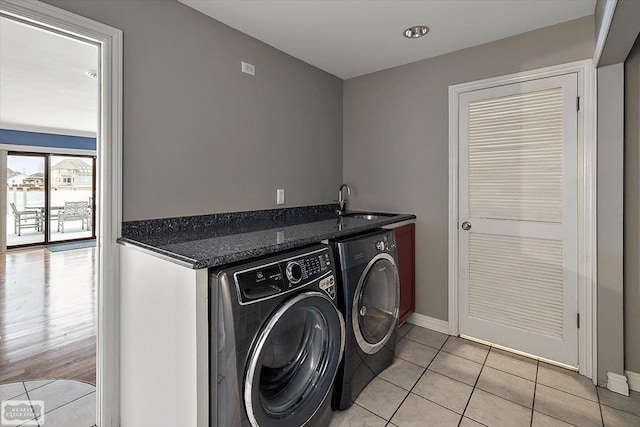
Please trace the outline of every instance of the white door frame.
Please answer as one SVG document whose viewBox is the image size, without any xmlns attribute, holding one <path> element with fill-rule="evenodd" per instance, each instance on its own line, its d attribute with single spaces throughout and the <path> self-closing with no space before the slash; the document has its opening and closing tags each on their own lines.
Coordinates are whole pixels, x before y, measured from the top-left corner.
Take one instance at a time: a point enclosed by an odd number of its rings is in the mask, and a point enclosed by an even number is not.
<svg viewBox="0 0 640 427">
<path fill-rule="evenodd" d="M 578 308 L 581 318 L 578 336 L 578 352 L 579 372 L 597 382 L 597 312 L 597 287 L 596 196 L 597 152 L 596 129 L 596 75 L 592 60 L 591 59 L 450 86 L 449 91 L 449 246 L 448 305 L 449 333 L 458 336 L 459 332 L 458 233 L 459 211 L 458 200 L 459 154 L 458 115 L 460 94 L 467 92 L 503 85 L 571 73 L 578 73 L 578 95 L 580 99 L 580 109 L 578 113 Z"/>
<path fill-rule="evenodd" d="M 97 367 L 96 371 L 97 391 L 97 424 L 101 427 L 115 427 L 119 425 L 119 250 L 116 240 L 120 237 L 122 217 L 121 211 L 122 107 L 122 31 L 53 6 L 34 0 L 0 0 L 0 12 L 23 21 L 31 22 L 40 27 L 48 27 L 59 33 L 65 33 L 94 42 L 100 46 L 100 59 L 99 70 L 101 95 L 99 108 L 100 128 L 97 133 L 97 152 L 98 156 L 97 177 L 98 209 L 96 214 L 98 242 L 97 303 L 98 308 L 97 331 Z"/>
</svg>

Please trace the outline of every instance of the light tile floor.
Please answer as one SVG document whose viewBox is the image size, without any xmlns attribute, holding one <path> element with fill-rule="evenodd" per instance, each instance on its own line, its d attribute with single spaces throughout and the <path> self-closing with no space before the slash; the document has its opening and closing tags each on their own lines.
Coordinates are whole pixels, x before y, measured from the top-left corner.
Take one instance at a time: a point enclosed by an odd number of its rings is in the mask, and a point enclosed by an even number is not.
<svg viewBox="0 0 640 427">
<path fill-rule="evenodd" d="M 458 338 L 406 324 L 399 331 L 399 341 L 394 364 L 372 381 L 348 411 L 334 412 L 331 427 L 374 426 L 466 427 L 483 426 L 531 426 L 536 427 L 573 426 L 640 427 L 640 393 L 634 392 L 627 398 L 602 388 L 595 388 L 590 380 L 573 372 Z M 39 427 L 92 427 L 95 423 L 95 386 L 78 381 L 60 380 L 44 380 L 13 383 L 0 385 L 0 400 L 45 401 L 45 420 Z"/>
<path fill-rule="evenodd" d="M 37 401 L 44 401 L 44 421 L 37 424 L 22 424 L 26 425 L 37 425 L 41 427 L 90 427 L 95 425 L 96 411 L 96 399 L 95 386 L 83 382 L 72 380 L 45 380 L 41 381 L 30 381 L 5 384 L 0 385 L 0 401 L 28 401 L 32 404 Z M 0 420 L 0 426 L 6 426 Z"/>
<path fill-rule="evenodd" d="M 573 372 L 497 349 L 411 325 L 406 323 L 399 330 L 399 339 L 394 364 L 383 372 L 368 385 L 348 411 L 334 412 L 331 427 L 373 426 L 468 427 L 479 426 L 502 427 L 517 426 L 540 427 L 571 426 L 640 427 L 640 393 L 632 392 L 630 397 L 625 397 L 603 388 L 595 388 L 590 380 Z"/>
</svg>

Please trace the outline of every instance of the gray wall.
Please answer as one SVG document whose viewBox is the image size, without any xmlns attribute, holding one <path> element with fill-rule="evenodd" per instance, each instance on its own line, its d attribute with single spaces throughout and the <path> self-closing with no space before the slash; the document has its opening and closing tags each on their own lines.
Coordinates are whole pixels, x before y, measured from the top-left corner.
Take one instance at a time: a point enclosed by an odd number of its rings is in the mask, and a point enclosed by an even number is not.
<svg viewBox="0 0 640 427">
<path fill-rule="evenodd" d="M 270 208 L 276 207 L 276 188 L 286 189 L 286 207 L 326 203 L 335 199 L 342 175 L 342 80 L 307 64 L 212 19 L 174 0 L 125 1 L 44 0 L 51 4 L 123 30 L 124 36 L 123 219 L 130 220 Z M 256 65 L 256 74 L 253 78 L 239 71 L 242 59 Z"/>
<path fill-rule="evenodd" d="M 623 272 L 623 214 L 624 146 L 624 65 L 620 63 L 604 67 L 598 69 L 598 121 L 597 126 L 598 136 L 598 208 L 597 212 L 598 224 L 598 233 L 597 238 L 598 252 L 598 384 L 605 386 L 607 382 L 607 372 L 624 375 Z"/>
<path fill-rule="evenodd" d="M 625 166 L 624 183 L 625 187 L 624 228 L 624 285 L 625 349 L 625 369 L 640 374 L 640 171 L 640 38 L 639 36 L 625 64 Z"/>
<path fill-rule="evenodd" d="M 417 214 L 416 261 L 416 311 L 421 314 L 447 320 L 448 174 L 448 86 L 460 83 L 593 57 L 594 47 L 594 16 L 583 18 L 403 66 L 347 80 L 344 84 L 344 181 L 352 185 L 353 192 L 351 206 L 355 208 L 391 211 L 411 212 Z"/>
</svg>

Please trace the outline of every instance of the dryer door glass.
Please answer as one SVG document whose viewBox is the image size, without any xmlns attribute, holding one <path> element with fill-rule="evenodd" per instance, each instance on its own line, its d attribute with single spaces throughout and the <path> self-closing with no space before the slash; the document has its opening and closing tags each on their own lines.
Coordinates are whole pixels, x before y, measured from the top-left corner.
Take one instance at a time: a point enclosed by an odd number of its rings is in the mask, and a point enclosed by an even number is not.
<svg viewBox="0 0 640 427">
<path fill-rule="evenodd" d="M 373 259 L 364 273 L 356 290 L 353 305 L 353 323 L 356 338 L 362 350 L 369 354 L 374 353 L 385 344 L 397 326 L 397 321 L 399 302 L 399 287 L 397 270 L 392 258 L 384 253 Z"/>
<path fill-rule="evenodd" d="M 341 356 L 343 346 L 344 326 L 340 313 L 328 298 L 316 291 L 299 295 L 283 305 L 270 319 L 262 331 L 250 356 L 244 390 L 245 404 L 250 422 L 254 425 L 267 426 L 278 421 L 282 425 L 302 425 L 312 416 L 324 400 L 330 390 Z"/>
</svg>

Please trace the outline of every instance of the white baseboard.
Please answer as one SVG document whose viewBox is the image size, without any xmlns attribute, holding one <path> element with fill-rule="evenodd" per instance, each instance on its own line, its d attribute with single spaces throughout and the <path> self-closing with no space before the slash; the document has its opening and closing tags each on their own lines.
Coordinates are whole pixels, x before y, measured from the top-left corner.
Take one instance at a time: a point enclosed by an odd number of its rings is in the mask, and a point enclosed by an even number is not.
<svg viewBox="0 0 640 427">
<path fill-rule="evenodd" d="M 640 392 L 640 374 L 638 373 L 633 372 L 629 371 L 625 371 L 626 376 L 628 380 L 628 385 L 630 390 L 638 392 Z"/>
<path fill-rule="evenodd" d="M 448 322 L 438 319 L 416 313 L 413 313 L 408 317 L 407 322 L 417 326 L 423 327 L 432 330 L 446 334 L 449 334 L 449 329 Z"/>
<path fill-rule="evenodd" d="M 611 372 L 607 372 L 607 388 L 614 392 L 625 396 L 629 396 L 629 385 L 627 381 L 627 376 L 618 374 Z"/>
</svg>

